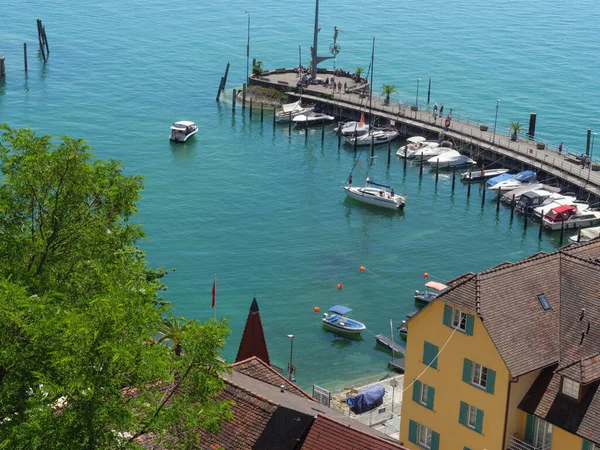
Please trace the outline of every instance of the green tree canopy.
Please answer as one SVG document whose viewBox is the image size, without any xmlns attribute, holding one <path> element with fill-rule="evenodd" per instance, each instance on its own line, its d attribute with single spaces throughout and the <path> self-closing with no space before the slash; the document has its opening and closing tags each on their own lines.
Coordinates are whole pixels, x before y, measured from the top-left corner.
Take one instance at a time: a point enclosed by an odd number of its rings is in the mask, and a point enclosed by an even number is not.
<svg viewBox="0 0 600 450">
<path fill-rule="evenodd" d="M 120 161 L 97 161 L 84 141 L 67 138 L 39 137 L 29 130 L 16 130 L 0 125 L 0 301 L 0 449 L 134 448 L 138 437 L 150 434 L 167 446 L 190 448 L 197 435 L 191 431 L 201 426 L 215 432 L 221 420 L 230 418 L 229 405 L 214 400 L 224 386 L 217 375 L 227 370 L 220 356 L 228 331 L 227 323 L 181 321 L 185 326 L 177 330 L 179 356 L 167 346 L 155 343 L 165 316 L 179 324 L 181 319 L 173 319 L 171 306 L 158 295 L 165 287 L 161 280 L 166 271 L 148 268 L 144 254 L 135 244 L 145 237 L 141 227 L 130 222 L 142 189 L 142 177 L 124 175 Z"/>
</svg>

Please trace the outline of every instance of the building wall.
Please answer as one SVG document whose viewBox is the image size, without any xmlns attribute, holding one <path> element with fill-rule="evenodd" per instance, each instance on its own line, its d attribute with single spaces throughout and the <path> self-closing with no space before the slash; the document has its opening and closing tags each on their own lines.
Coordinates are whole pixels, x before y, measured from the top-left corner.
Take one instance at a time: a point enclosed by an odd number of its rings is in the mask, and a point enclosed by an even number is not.
<svg viewBox="0 0 600 450">
<path fill-rule="evenodd" d="M 435 388 L 435 399 L 432 411 L 413 401 L 412 387 L 404 392 L 401 420 L 400 440 L 408 449 L 420 449 L 409 441 L 409 420 L 428 426 L 439 435 L 439 448 L 446 450 L 462 450 L 466 447 L 470 449 L 502 450 L 509 375 L 508 371 L 481 320 L 474 315 L 473 337 L 457 330 L 444 349 L 444 344 L 453 333 L 453 329 L 443 324 L 444 302 L 438 299 L 426 307 L 409 322 L 404 387 L 408 387 L 427 366 L 422 362 L 424 341 L 436 345 L 441 352 L 438 358 L 437 369 L 429 368 L 420 376 L 419 381 Z M 462 381 L 464 358 L 482 365 L 496 372 L 494 394 L 489 393 Z M 484 411 L 482 434 L 459 424 L 459 413 L 461 400 Z"/>
<path fill-rule="evenodd" d="M 565 430 L 555 426 L 553 428 L 552 445 L 551 449 L 555 450 L 564 449 L 571 449 L 578 450 L 582 449 L 583 439 Z"/>
<path fill-rule="evenodd" d="M 519 377 L 517 382 L 511 383 L 510 390 L 510 397 L 508 409 L 509 412 L 507 417 L 506 442 L 512 436 L 522 440 L 524 439 L 525 426 L 527 414 L 517 408 L 519 404 L 539 374 L 540 370 Z"/>
</svg>

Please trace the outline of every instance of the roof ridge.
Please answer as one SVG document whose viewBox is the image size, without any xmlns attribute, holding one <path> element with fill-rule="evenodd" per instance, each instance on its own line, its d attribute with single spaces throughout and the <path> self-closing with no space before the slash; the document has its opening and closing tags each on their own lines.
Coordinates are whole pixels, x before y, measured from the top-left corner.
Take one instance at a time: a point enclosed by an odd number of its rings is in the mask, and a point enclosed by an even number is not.
<svg viewBox="0 0 600 450">
<path fill-rule="evenodd" d="M 540 252 L 536 254 L 529 257 L 513 263 L 507 261 L 499 264 L 491 268 L 485 270 L 478 273 L 480 275 L 486 275 L 504 270 L 518 268 L 524 264 L 529 263 L 558 255 L 558 252 L 547 253 L 543 252 Z M 503 265 L 508 263 L 510 265 Z"/>
<path fill-rule="evenodd" d="M 389 440 L 361 430 L 355 427 L 350 423 L 346 424 L 339 421 L 333 418 L 323 414 L 317 414 L 317 419 L 321 418 L 335 423 L 345 428 L 349 428 L 355 431 L 369 436 L 375 439 L 387 444 L 391 444 L 398 445 L 402 449 L 406 448 L 401 445 L 399 441 L 397 442 L 390 438 Z"/>
</svg>

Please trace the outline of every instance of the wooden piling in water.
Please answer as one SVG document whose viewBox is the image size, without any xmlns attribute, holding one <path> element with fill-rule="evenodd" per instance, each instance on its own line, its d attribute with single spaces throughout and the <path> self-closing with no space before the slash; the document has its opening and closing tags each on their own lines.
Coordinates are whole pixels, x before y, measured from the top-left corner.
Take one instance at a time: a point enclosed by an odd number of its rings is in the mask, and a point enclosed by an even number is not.
<svg viewBox="0 0 600 450">
<path fill-rule="evenodd" d="M 499 214 L 500 204 L 501 195 L 501 191 L 499 191 L 497 196 L 496 209 L 496 214 Z M 485 183 L 483 186 L 484 190 L 485 188 Z"/>
<path fill-rule="evenodd" d="M 481 206 L 483 210 L 485 204 L 486 190 L 485 185 L 483 186 L 482 197 L 482 202 Z"/>
<path fill-rule="evenodd" d="M 371 158 L 375 157 L 374 156 L 374 136 L 372 133 L 371 137 L 371 141 L 370 145 L 371 151 Z"/>
<path fill-rule="evenodd" d="M 543 220 L 540 220 L 540 222 L 538 234 L 538 239 L 540 242 L 542 238 L 543 224 Z"/>
<path fill-rule="evenodd" d="M 528 214 L 524 214 L 524 231 L 528 230 L 527 229 L 528 223 Z"/>
<path fill-rule="evenodd" d="M 0 56 L 0 79 L 2 79 L 6 76 L 5 67 L 5 56 Z"/>
<path fill-rule="evenodd" d="M 471 191 L 471 170 L 469 170 L 468 180 L 467 191 L 467 199 L 471 198 L 470 197 Z"/>
<path fill-rule="evenodd" d="M 437 158 L 436 163 L 436 168 L 435 185 L 439 184 L 438 183 L 439 175 L 439 158 Z"/>
<path fill-rule="evenodd" d="M 249 118 L 252 119 L 253 105 L 253 100 L 254 99 L 250 98 L 249 114 Z"/>
<path fill-rule="evenodd" d="M 44 44 L 45 44 L 47 54 L 48 56 L 50 52 L 45 29 L 45 26 L 42 26 L 42 36 Z"/>
<path fill-rule="evenodd" d="M 42 33 L 42 27 L 41 20 L 37 19 L 38 39 L 40 51 L 41 52 L 44 63 L 48 62 L 47 61 L 47 60 L 44 47 Z"/>
<path fill-rule="evenodd" d="M 420 161 L 419 178 L 422 178 L 423 172 L 423 154 L 421 151 Z"/>
<path fill-rule="evenodd" d="M 273 108 L 273 131 L 275 131 L 276 127 L 276 108 Z"/>
<path fill-rule="evenodd" d="M 219 84 L 218 93 L 217 91 L 216 101 L 218 102 L 220 101 L 220 97 L 222 90 L 223 92 L 224 81 L 224 77 L 221 77 L 221 79 Z"/>
<path fill-rule="evenodd" d="M 388 142 L 388 152 L 387 163 L 389 167 L 391 160 L 391 142 Z"/>
<path fill-rule="evenodd" d="M 452 182 L 451 192 L 453 195 L 455 188 L 456 170 L 456 167 L 453 167 Z"/>
<path fill-rule="evenodd" d="M 577 234 L 577 243 L 580 243 L 581 235 L 581 228 L 579 228 Z"/>
<path fill-rule="evenodd" d="M 322 146 L 324 144 L 325 132 L 325 123 L 323 120 L 322 124 L 321 137 L 321 142 Z"/>
<path fill-rule="evenodd" d="M 243 83 L 242 90 L 242 111 L 244 111 L 246 107 L 246 91 L 247 87 L 246 83 Z"/>
<path fill-rule="evenodd" d="M 405 144 L 404 159 L 403 168 L 404 172 L 406 172 L 407 164 L 407 147 Z"/>
<path fill-rule="evenodd" d="M 357 135 L 355 131 L 354 136 L 354 150 L 356 153 L 357 149 Z"/>
<path fill-rule="evenodd" d="M 24 68 L 26 73 L 28 72 L 28 68 L 27 53 L 27 44 L 25 43 L 23 44 L 24 52 Z"/>
<path fill-rule="evenodd" d="M 260 119 L 262 125 L 264 118 L 264 102 L 261 102 L 261 112 Z"/>
<path fill-rule="evenodd" d="M 308 120 L 305 120 L 305 142 L 307 141 L 308 135 Z"/>
<path fill-rule="evenodd" d="M 564 236 L 564 217 L 563 215 L 561 222 L 561 229 L 559 245 L 560 246 L 562 247 L 563 246 Z M 541 218 L 541 219 L 543 223 L 543 218 Z"/>
<path fill-rule="evenodd" d="M 236 102 L 237 94 L 237 90 L 235 89 L 233 89 L 232 100 L 232 112 L 235 113 Z"/>
<path fill-rule="evenodd" d="M 290 112 L 288 116 L 288 133 L 290 137 L 291 135 L 292 121 L 291 112 Z"/>
<path fill-rule="evenodd" d="M 511 209 L 510 222 L 512 223 L 514 216 L 514 211 L 516 204 L 515 198 L 515 194 L 513 194 L 511 202 Z"/>
</svg>

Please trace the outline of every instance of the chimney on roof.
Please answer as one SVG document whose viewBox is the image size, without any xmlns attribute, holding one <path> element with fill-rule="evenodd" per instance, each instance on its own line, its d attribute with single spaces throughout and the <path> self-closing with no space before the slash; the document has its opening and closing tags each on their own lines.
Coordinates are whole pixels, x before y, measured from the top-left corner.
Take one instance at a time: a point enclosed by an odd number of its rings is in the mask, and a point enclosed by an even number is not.
<svg viewBox="0 0 600 450">
<path fill-rule="evenodd" d="M 282 394 L 285 390 L 285 385 L 282 384 L 280 387 L 280 392 L 282 392 Z"/>
<path fill-rule="evenodd" d="M 585 308 L 582 308 L 580 313 L 580 317 L 579 320 L 582 321 L 584 317 L 585 313 Z"/>
</svg>

